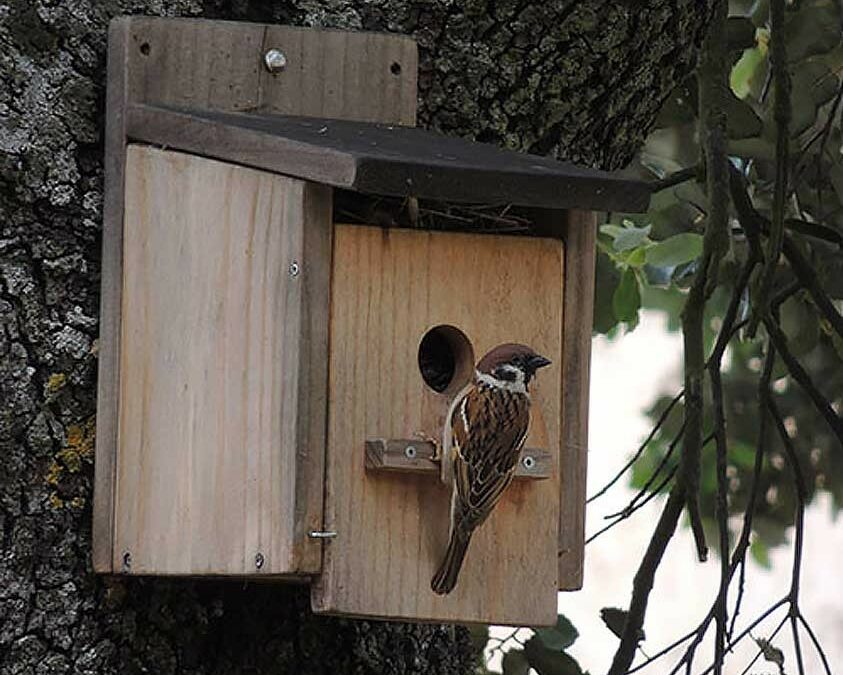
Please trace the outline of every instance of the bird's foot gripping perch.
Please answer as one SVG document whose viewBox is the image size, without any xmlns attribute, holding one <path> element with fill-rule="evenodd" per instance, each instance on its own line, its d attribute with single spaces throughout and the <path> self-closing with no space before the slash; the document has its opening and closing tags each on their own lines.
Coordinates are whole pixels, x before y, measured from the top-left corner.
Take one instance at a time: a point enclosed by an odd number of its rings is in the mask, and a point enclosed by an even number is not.
<svg viewBox="0 0 843 675">
<path fill-rule="evenodd" d="M 423 431 L 415 431 L 412 436 L 424 442 L 429 443 L 433 446 L 434 450 L 433 456 L 430 457 L 430 461 L 437 462 L 442 462 L 442 444 L 440 440 L 433 437 Z"/>
</svg>

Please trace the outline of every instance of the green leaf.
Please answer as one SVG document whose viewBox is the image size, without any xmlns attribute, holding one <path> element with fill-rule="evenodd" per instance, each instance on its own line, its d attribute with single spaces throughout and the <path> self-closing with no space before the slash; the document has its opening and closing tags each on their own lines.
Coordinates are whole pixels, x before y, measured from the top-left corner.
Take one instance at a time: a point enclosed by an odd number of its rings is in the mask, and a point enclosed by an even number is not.
<svg viewBox="0 0 843 675">
<path fill-rule="evenodd" d="M 601 608 L 600 615 L 604 623 L 616 637 L 621 638 L 623 632 L 624 626 L 628 612 L 619 608 Z M 638 638 L 639 642 L 645 640 L 645 634 L 643 629 L 639 629 Z"/>
<path fill-rule="evenodd" d="M 608 334 L 617 324 L 617 320 L 614 315 L 613 304 L 613 295 L 620 280 L 620 273 L 614 263 L 604 254 L 598 254 L 596 264 L 596 275 L 594 305 L 593 331 L 603 334 Z"/>
<path fill-rule="evenodd" d="M 502 675 L 529 675 L 530 664 L 525 655 L 523 650 L 519 649 L 511 649 L 504 654 L 502 661 Z"/>
<path fill-rule="evenodd" d="M 641 303 L 639 287 L 637 277 L 632 269 L 628 269 L 623 272 L 620 282 L 613 295 L 612 302 L 613 312 L 617 321 L 630 322 L 636 319 Z"/>
<path fill-rule="evenodd" d="M 607 223 L 600 226 L 599 230 L 600 232 L 609 236 L 614 240 L 627 229 L 622 226 L 610 223 Z"/>
<path fill-rule="evenodd" d="M 734 66 L 730 75 L 730 86 L 735 95 L 742 99 L 753 93 L 757 90 L 759 82 L 763 81 L 767 68 L 767 48 L 766 41 L 762 41 L 757 47 L 745 50 L 741 57 Z"/>
<path fill-rule="evenodd" d="M 579 634 L 577 630 L 564 615 L 558 614 L 555 626 L 534 629 L 536 634 L 542 642 L 548 649 L 561 651 L 572 645 L 576 640 Z"/>
<path fill-rule="evenodd" d="M 626 257 L 624 261 L 628 266 L 635 268 L 641 268 L 646 262 L 646 254 L 647 248 L 643 246 L 632 250 Z"/>
<path fill-rule="evenodd" d="M 634 249 L 645 243 L 651 230 L 651 225 L 642 228 L 630 227 L 626 228 L 614 238 L 614 249 L 619 252 Z"/>
<path fill-rule="evenodd" d="M 681 233 L 646 248 L 646 263 L 658 267 L 672 267 L 689 262 L 695 259 L 702 253 L 703 245 L 703 236 L 692 233 Z"/>
<path fill-rule="evenodd" d="M 583 671 L 575 659 L 566 653 L 547 649 L 536 635 L 525 644 L 524 653 L 530 665 L 539 675 L 583 675 Z"/>
</svg>

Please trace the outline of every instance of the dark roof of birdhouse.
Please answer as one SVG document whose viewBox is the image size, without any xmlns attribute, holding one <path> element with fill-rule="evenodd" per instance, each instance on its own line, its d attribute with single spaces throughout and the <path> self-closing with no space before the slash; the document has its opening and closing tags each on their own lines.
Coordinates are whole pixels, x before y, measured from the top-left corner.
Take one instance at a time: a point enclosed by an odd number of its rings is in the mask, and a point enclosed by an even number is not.
<svg viewBox="0 0 843 675">
<path fill-rule="evenodd" d="M 535 155 L 504 150 L 492 145 L 450 137 L 417 128 L 342 120 L 178 109 L 134 103 L 127 110 L 127 134 L 130 138 L 268 170 L 311 181 L 370 194 L 414 197 L 449 202 L 502 204 L 565 209 L 573 208 L 604 211 L 643 212 L 649 204 L 650 190 L 646 182 Z"/>
</svg>

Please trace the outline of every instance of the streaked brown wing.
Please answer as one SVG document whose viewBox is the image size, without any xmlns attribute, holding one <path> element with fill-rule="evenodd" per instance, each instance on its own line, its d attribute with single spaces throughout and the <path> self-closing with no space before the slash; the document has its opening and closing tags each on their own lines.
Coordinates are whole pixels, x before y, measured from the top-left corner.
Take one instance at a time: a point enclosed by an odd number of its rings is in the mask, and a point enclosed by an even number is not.
<svg viewBox="0 0 843 675">
<path fill-rule="evenodd" d="M 526 438 L 529 424 L 529 399 L 525 396 L 502 391 L 482 391 L 475 387 L 467 392 L 463 403 L 454 407 L 451 422 L 453 431 L 454 473 L 456 488 L 456 516 L 470 528 L 478 527 L 487 517 L 512 479 L 521 448 Z"/>
</svg>

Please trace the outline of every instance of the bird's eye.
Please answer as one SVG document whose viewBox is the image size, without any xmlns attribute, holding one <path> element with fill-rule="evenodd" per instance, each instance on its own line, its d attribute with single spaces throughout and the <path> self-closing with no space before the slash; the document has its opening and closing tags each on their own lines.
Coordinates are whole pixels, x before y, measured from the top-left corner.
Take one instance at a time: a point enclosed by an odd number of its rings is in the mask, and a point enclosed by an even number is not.
<svg viewBox="0 0 843 675">
<path fill-rule="evenodd" d="M 515 381 L 517 375 L 517 371 L 515 367 L 509 366 L 498 366 L 494 371 L 494 375 L 497 379 L 505 381 Z"/>
</svg>

